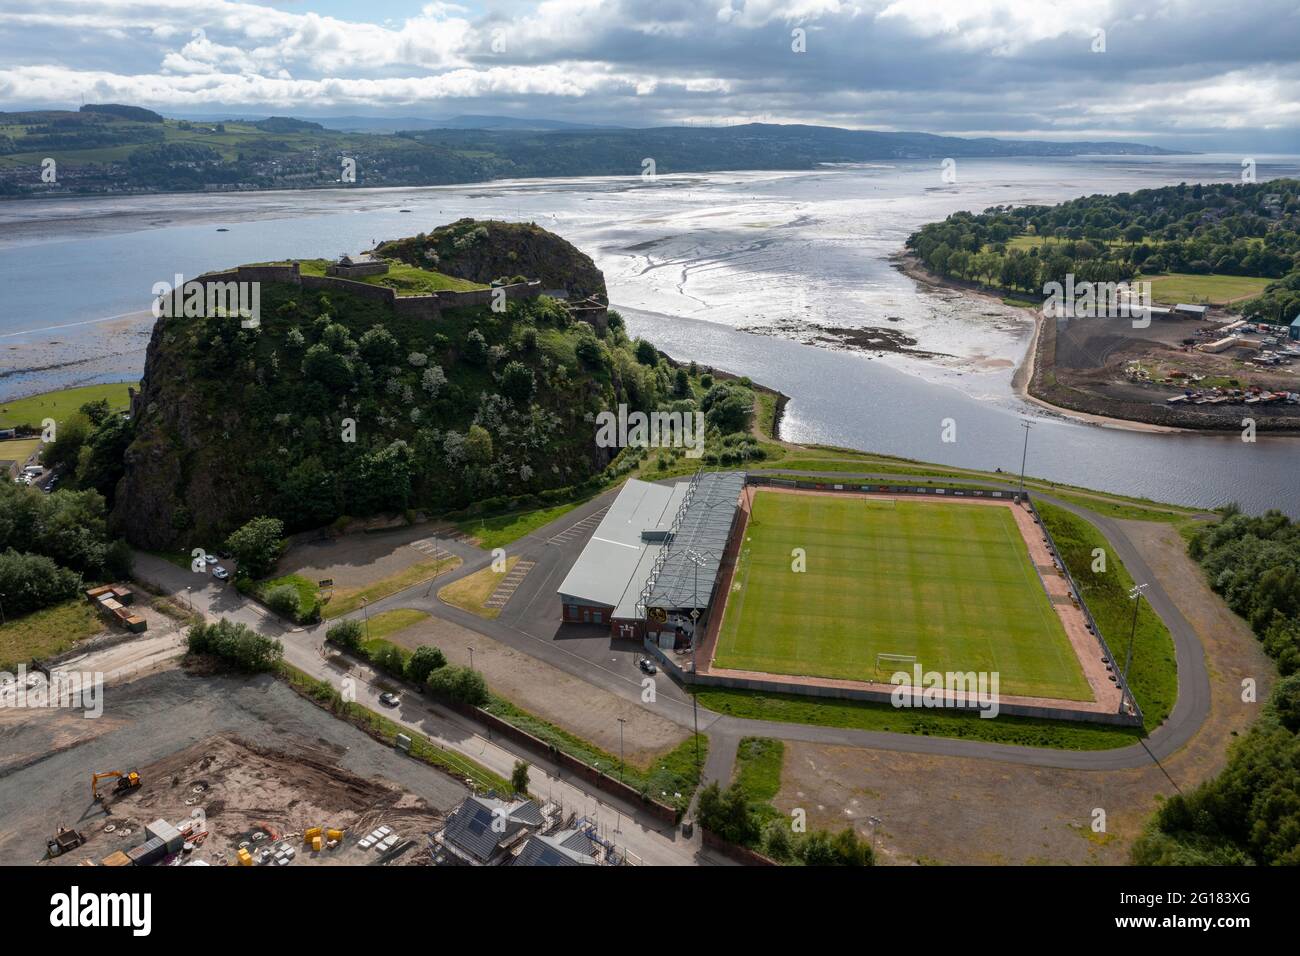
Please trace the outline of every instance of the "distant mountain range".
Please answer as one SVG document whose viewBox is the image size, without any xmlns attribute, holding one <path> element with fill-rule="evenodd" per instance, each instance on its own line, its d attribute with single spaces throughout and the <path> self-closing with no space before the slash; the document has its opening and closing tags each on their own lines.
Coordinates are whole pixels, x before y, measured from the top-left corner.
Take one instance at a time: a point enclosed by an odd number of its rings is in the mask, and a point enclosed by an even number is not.
<svg viewBox="0 0 1300 956">
<path fill-rule="evenodd" d="M 982 157 L 1054 157 L 1088 155 L 1170 155 L 1177 151 L 1137 143 L 1104 141 L 1060 142 L 956 137 L 914 132 L 887 132 L 804 125 L 749 124 L 727 127 L 610 128 L 535 118 L 460 116 L 443 120 L 363 117 L 167 118 L 148 110 L 115 104 L 91 104 L 79 111 L 0 112 L 0 196 L 16 197 L 68 192 L 95 193 L 437 185 L 515 178 L 641 175 L 652 159 L 657 174 L 735 170 L 801 170 L 830 164 Z M 56 179 L 41 175 L 48 159 L 55 160 Z"/>
</svg>

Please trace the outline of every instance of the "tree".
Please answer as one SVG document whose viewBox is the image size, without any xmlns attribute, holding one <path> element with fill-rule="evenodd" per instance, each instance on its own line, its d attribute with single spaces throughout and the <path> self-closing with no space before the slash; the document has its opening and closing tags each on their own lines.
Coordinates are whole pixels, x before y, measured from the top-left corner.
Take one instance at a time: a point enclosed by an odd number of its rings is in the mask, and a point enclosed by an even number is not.
<svg viewBox="0 0 1300 956">
<path fill-rule="evenodd" d="M 414 651 L 407 663 L 406 676 L 417 684 L 424 685 L 432 672 L 446 665 L 445 657 L 442 651 L 434 645 L 422 645 Z"/>
<path fill-rule="evenodd" d="M 348 650 L 354 651 L 360 648 L 364 634 L 363 622 L 353 619 L 346 619 L 329 626 L 326 633 L 326 640 Z"/>
<path fill-rule="evenodd" d="M 399 342 L 384 325 L 375 325 L 363 334 L 359 343 L 360 354 L 371 367 L 375 369 L 395 365 L 401 350 Z"/>
<path fill-rule="evenodd" d="M 515 793 L 519 795 L 527 795 L 529 786 L 529 774 L 530 766 L 527 762 L 520 760 L 516 760 L 513 767 L 511 779 L 511 786 Z"/>
<path fill-rule="evenodd" d="M 45 447 L 42 456 L 43 463 L 49 468 L 69 472 L 76 468 L 80 450 L 89 438 L 91 431 L 91 421 L 84 415 L 78 414 L 56 425 L 54 440 Z"/>
<path fill-rule="evenodd" d="M 344 391 L 353 384 L 353 370 L 349 361 L 322 343 L 317 343 L 308 349 L 303 359 L 302 372 L 310 380 L 316 381 L 334 391 Z"/>
<path fill-rule="evenodd" d="M 646 340 L 642 339 L 638 339 L 635 348 L 635 355 L 638 362 L 643 365 L 650 366 L 657 365 L 659 356 L 658 351 L 653 344 Z"/>
<path fill-rule="evenodd" d="M 480 706 L 488 701 L 488 693 L 486 683 L 478 671 L 463 667 L 445 666 L 434 671 L 428 678 L 428 685 L 431 691 L 456 701 L 474 706 Z"/>
<path fill-rule="evenodd" d="M 265 596 L 265 602 L 271 609 L 284 616 L 296 620 L 300 610 L 300 601 L 297 589 L 292 584 L 283 584 L 270 589 Z"/>
<path fill-rule="evenodd" d="M 75 597 L 82 583 L 81 576 L 70 570 L 60 567 L 51 559 L 41 555 L 23 554 L 9 548 L 0 554 L 0 598 L 5 614 L 10 618 L 47 607 Z"/>
<path fill-rule="evenodd" d="M 262 516 L 250 520 L 227 538 L 226 547 L 235 557 L 238 562 L 240 575 L 253 579 L 261 578 L 269 572 L 282 553 L 285 543 L 283 539 L 284 525 L 280 519 Z"/>
<path fill-rule="evenodd" d="M 258 672 L 273 669 L 283 657 L 283 645 L 277 640 L 261 635 L 244 624 L 231 621 L 223 618 L 214 623 L 201 622 L 192 626 L 187 637 L 188 648 L 192 653 L 213 655 L 228 660 L 239 669 L 251 672 Z"/>
<path fill-rule="evenodd" d="M 484 336 L 476 329 L 471 329 L 467 336 L 462 351 L 463 358 L 472 365 L 482 366 L 487 363 L 488 353 L 488 347 Z"/>
<path fill-rule="evenodd" d="M 535 377 L 533 371 L 523 364 L 517 361 L 511 361 L 503 369 L 500 382 L 502 394 L 517 404 L 526 404 L 531 398 L 535 389 Z"/>
<path fill-rule="evenodd" d="M 493 457 L 493 446 L 491 436 L 483 426 L 475 424 L 470 427 L 465 443 L 467 456 L 470 462 L 481 465 L 489 463 Z"/>
</svg>

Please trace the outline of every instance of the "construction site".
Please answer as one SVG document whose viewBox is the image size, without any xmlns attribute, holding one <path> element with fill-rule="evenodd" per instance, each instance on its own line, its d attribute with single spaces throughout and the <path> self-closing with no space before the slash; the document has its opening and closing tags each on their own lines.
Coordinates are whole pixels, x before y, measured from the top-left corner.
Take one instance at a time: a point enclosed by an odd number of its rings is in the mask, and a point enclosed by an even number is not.
<svg viewBox="0 0 1300 956">
<path fill-rule="evenodd" d="M 4 757 L 0 765 L 0 804 L 6 808 L 4 829 L 0 833 L 0 864 L 142 866 L 428 865 L 433 834 L 444 828 L 447 813 L 471 793 L 464 784 L 365 735 L 273 681 L 236 682 L 169 671 L 107 689 L 112 714 L 92 721 L 60 711 L 6 713 L 0 728 Z"/>
</svg>

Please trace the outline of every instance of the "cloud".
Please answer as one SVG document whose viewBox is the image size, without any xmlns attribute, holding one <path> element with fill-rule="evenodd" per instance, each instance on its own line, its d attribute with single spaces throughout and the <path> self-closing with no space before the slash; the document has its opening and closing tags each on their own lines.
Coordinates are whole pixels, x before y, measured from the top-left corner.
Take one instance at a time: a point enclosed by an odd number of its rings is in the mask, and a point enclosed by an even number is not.
<svg viewBox="0 0 1300 956">
<path fill-rule="evenodd" d="M 281 6 L 223 0 L 7 0 L 0 18 L 0 103 L 8 108 L 74 104 L 83 94 L 181 112 L 201 107 L 314 114 L 343 107 L 371 112 L 419 107 L 436 116 L 450 111 L 532 113 L 597 122 L 660 124 L 689 120 L 756 119 L 940 132 L 1024 131 L 1035 135 L 1181 137 L 1218 130 L 1236 135 L 1295 127 L 1300 99 L 1300 10 L 1289 0 L 1035 0 L 544 0 L 540 4 L 504 0 L 484 14 L 478 5 L 430 2 L 405 19 L 379 22 L 350 11 L 346 18 L 314 9 L 312 0 Z M 790 34 L 796 26 L 806 33 L 806 53 L 792 50 Z M 1104 52 L 1094 52 L 1104 30 Z"/>
</svg>

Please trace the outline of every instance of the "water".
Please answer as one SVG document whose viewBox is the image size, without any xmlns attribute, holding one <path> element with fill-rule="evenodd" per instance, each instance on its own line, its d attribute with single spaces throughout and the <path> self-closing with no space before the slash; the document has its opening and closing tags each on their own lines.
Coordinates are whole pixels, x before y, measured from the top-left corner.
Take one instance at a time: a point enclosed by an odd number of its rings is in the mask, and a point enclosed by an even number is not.
<svg viewBox="0 0 1300 956">
<path fill-rule="evenodd" d="M 1020 312 L 990 300 L 921 290 L 888 261 L 917 226 L 955 211 L 1006 203 L 1040 203 L 1186 181 L 1229 181 L 1240 175 L 1238 156 L 1066 160 L 965 160 L 955 185 L 941 184 L 936 163 L 912 163 L 789 173 L 749 173 L 523 182 L 441 188 L 149 197 L 0 204 L 0 397 L 139 375 L 151 322 L 143 319 L 153 283 L 242 262 L 335 255 L 467 216 L 533 220 L 572 241 L 595 259 L 633 334 L 643 335 L 673 355 L 748 375 L 791 395 L 782 436 L 799 442 L 823 442 L 955 465 L 1018 471 L 1025 418 L 1033 419 L 1028 471 L 1053 480 L 1204 507 L 1236 501 L 1252 512 L 1275 506 L 1300 516 L 1300 494 L 1295 481 L 1298 438 L 1266 438 L 1249 445 L 1232 436 L 1149 434 L 1073 422 L 1021 401 L 1011 389 L 1011 374 L 1027 349 L 1031 327 Z M 810 326 L 882 326 L 909 336 L 938 359 L 891 354 L 876 358 L 807 344 Z M 1295 159 L 1257 160 L 1260 177 L 1296 174 Z M 942 420 L 954 420 L 957 441 L 941 442 Z"/>
</svg>

